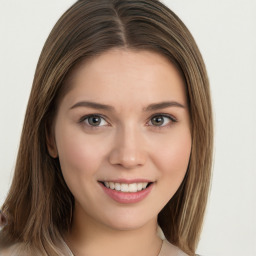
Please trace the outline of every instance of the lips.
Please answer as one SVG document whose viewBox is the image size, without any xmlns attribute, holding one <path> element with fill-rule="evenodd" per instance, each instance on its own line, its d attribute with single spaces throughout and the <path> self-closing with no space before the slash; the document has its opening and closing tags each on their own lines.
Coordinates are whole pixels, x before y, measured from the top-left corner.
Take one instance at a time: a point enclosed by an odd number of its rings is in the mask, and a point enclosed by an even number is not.
<svg viewBox="0 0 256 256">
<path fill-rule="evenodd" d="M 136 203 L 141 201 L 148 196 L 151 191 L 153 187 L 154 183 L 146 180 L 118 180 L 116 181 L 100 181 L 99 183 L 106 194 L 115 201 L 119 203 L 127 204 L 128 203 Z"/>
</svg>

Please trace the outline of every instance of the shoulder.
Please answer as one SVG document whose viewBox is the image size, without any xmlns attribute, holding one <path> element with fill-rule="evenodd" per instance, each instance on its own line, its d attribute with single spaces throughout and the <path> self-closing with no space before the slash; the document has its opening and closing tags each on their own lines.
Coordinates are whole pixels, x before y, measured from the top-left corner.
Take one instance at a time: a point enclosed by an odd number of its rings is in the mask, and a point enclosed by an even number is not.
<svg viewBox="0 0 256 256">
<path fill-rule="evenodd" d="M 168 256 L 172 255 L 175 256 L 188 256 L 188 254 L 184 253 L 182 250 L 170 243 L 165 239 L 164 238 L 162 248 L 160 253 L 159 256 Z"/>
<path fill-rule="evenodd" d="M 42 255 L 46 255 L 46 254 L 41 252 L 37 249 L 36 248 L 32 248 L 29 244 L 23 243 L 18 243 L 8 246 L 1 246 L 0 244 L 0 256 L 28 256 L 35 255 L 37 256 Z M 57 249 L 58 247 L 59 251 L 58 255 L 67 256 L 73 256 L 73 255 L 69 249 L 69 248 L 64 245 L 66 244 L 60 243 L 62 244 L 58 244 Z"/>
<path fill-rule="evenodd" d="M 12 246 L 3 248 L 1 246 L 0 249 L 0 256 L 14 256 L 16 253 L 17 246 L 15 245 Z"/>
<path fill-rule="evenodd" d="M 3 247 L 5 248 L 0 247 L 0 256 L 30 256 L 31 254 L 28 248 L 28 246 L 22 243 L 19 243 L 12 245 L 8 247 Z"/>
</svg>

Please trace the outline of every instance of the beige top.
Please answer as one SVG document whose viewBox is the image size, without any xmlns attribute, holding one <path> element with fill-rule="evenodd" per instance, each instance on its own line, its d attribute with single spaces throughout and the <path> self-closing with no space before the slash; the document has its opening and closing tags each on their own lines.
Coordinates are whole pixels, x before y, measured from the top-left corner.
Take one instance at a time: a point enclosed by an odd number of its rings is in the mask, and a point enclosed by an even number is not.
<svg viewBox="0 0 256 256">
<path fill-rule="evenodd" d="M 166 240 L 163 240 L 163 242 L 161 250 L 158 256 L 189 256 L 177 247 L 173 245 Z"/>
<path fill-rule="evenodd" d="M 158 256 L 189 256 L 186 254 L 177 247 L 173 245 L 166 240 L 164 238 L 160 252 Z M 26 250 L 23 250 L 18 246 L 13 245 L 12 247 L 2 251 L 0 249 L 0 256 L 30 256 L 31 254 L 24 248 L 22 248 Z M 65 246 L 65 251 L 67 252 L 67 256 L 74 256 L 73 254 L 64 241 L 63 244 L 64 248 Z"/>
<path fill-rule="evenodd" d="M 159 256 L 188 256 L 187 254 L 182 251 L 177 247 L 168 242 L 166 239 L 164 239 L 162 245 L 160 252 L 158 255 Z M 69 254 L 68 256 L 74 256 L 74 255 L 69 248 L 65 242 L 64 241 L 64 245 L 66 250 Z"/>
<path fill-rule="evenodd" d="M 189 256 L 177 247 L 167 241 L 161 228 L 158 226 L 157 230 L 157 234 L 162 240 L 163 241 L 162 246 L 160 252 L 157 256 Z M 1 247 L 0 250 L 0 256 L 31 256 L 31 253 L 27 245 L 21 244 L 16 244 L 5 250 L 1 250 Z M 62 255 L 71 256 L 75 256 L 63 239 L 60 248 L 66 252 Z M 40 256 L 40 253 L 36 254 Z"/>
</svg>

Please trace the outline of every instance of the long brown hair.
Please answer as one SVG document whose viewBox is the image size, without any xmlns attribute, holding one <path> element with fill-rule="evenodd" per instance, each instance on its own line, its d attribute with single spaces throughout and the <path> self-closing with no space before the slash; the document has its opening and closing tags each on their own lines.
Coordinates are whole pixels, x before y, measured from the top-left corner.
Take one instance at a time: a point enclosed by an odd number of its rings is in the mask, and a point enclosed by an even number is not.
<svg viewBox="0 0 256 256">
<path fill-rule="evenodd" d="M 71 224 L 74 199 L 63 178 L 58 159 L 54 159 L 48 154 L 46 142 L 47 132 L 54 118 L 59 99 L 68 89 L 65 81 L 70 73 L 80 62 L 104 52 L 114 47 L 154 51 L 168 58 L 177 68 L 184 78 L 188 99 L 191 119 L 192 145 L 190 160 L 186 176 L 178 190 L 158 216 L 158 222 L 168 240 L 179 247 L 190 255 L 194 255 L 199 239 L 209 191 L 211 172 L 213 138 L 212 115 L 209 84 L 204 63 L 195 41 L 186 27 L 178 17 L 162 3 L 156 0 L 79 0 L 64 13 L 52 30 L 43 48 L 36 70 L 32 89 L 27 108 L 13 180 L 9 193 L 2 209 L 8 220 L 8 224 L 1 230 L 0 241 L 7 244 L 20 243 L 27 244 L 44 255 L 63 255 L 57 245 L 62 239 L 61 234 L 68 231 Z"/>
</svg>

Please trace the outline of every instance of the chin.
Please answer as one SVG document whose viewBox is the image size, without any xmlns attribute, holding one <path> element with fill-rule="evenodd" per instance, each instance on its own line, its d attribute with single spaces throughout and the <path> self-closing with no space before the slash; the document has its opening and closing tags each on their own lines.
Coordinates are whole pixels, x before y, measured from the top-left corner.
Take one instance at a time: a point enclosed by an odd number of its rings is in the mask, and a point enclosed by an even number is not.
<svg viewBox="0 0 256 256">
<path fill-rule="evenodd" d="M 109 228 L 110 228 L 117 231 L 131 231 L 139 229 L 143 227 L 146 223 L 135 223 L 133 222 L 129 223 L 119 222 L 121 223 L 117 223 L 110 225 L 109 224 Z"/>
<path fill-rule="evenodd" d="M 133 214 L 125 214 L 114 218 L 108 219 L 107 224 L 105 220 L 105 225 L 106 225 L 110 228 L 115 230 L 126 231 L 130 231 L 139 229 L 147 225 L 149 225 L 153 223 L 157 223 L 157 216 L 147 218 L 147 217 L 144 212 L 144 214 L 135 215 Z"/>
</svg>

